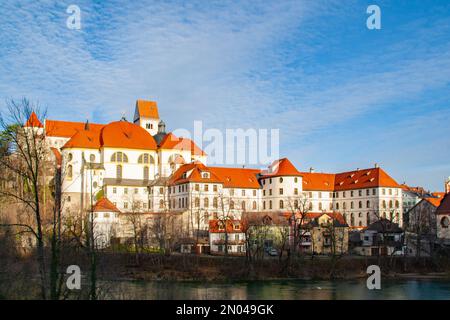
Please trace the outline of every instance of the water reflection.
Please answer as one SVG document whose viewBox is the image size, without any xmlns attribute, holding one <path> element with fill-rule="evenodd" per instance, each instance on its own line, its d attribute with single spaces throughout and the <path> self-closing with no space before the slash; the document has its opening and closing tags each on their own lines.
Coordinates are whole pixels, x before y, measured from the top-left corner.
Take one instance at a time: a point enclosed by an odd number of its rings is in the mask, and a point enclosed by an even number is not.
<svg viewBox="0 0 450 320">
<path fill-rule="evenodd" d="M 264 300 L 270 299 L 285 300 L 300 300 L 304 299 L 321 300 L 383 299 L 395 300 L 412 299 L 450 299 L 450 282 L 441 280 L 382 280 L 382 290 L 368 290 L 364 281 L 355 280 L 355 281 L 280 281 L 258 282 L 242 282 L 231 284 L 180 282 L 154 282 L 120 281 L 102 282 L 102 289 L 103 297 L 109 299 L 179 300 L 184 299 L 217 300 L 243 300 L 247 299 Z"/>
</svg>

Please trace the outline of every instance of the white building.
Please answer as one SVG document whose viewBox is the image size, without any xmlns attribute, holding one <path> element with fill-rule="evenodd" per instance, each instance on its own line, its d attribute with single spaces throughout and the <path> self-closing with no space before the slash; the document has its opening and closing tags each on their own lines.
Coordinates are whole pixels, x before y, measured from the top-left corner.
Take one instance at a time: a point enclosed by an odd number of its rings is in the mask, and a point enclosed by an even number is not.
<svg viewBox="0 0 450 320">
<path fill-rule="evenodd" d="M 100 124 L 47 120 L 43 124 L 37 119 L 30 119 L 25 126 L 44 131 L 48 146 L 60 150 L 64 169 L 63 186 L 64 214 L 80 214 L 93 207 L 98 199 L 105 198 L 120 212 L 137 214 L 175 212 L 182 216 L 183 225 L 180 231 L 192 237 L 195 232 L 208 232 L 210 220 L 225 219 L 239 220 L 243 212 L 283 212 L 298 211 L 300 207 L 312 212 L 341 212 L 351 228 L 363 228 L 381 216 L 403 225 L 402 187 L 379 167 L 332 174 L 299 171 L 288 159 L 284 158 L 273 162 L 267 170 L 240 168 L 210 167 L 206 165 L 208 156 L 190 139 L 177 137 L 172 133 L 166 133 L 165 124 L 160 118 L 156 102 L 137 100 L 133 124 L 124 119 L 106 124 Z"/>
</svg>

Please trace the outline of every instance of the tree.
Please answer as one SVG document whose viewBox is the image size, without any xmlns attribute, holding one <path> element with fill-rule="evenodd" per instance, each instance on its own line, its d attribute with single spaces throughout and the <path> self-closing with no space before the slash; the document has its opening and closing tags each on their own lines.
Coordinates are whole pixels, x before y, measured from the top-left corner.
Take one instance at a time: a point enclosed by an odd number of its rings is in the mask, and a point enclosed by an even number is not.
<svg viewBox="0 0 450 320">
<path fill-rule="evenodd" d="M 0 114 L 1 142 L 1 155 L 0 167 L 4 174 L 11 174 L 17 176 L 21 187 L 15 188 L 0 188 L 0 196 L 11 199 L 17 203 L 19 208 L 14 222 L 0 225 L 0 226 L 17 228 L 19 233 L 30 233 L 36 241 L 37 257 L 40 279 L 41 298 L 45 300 L 49 297 L 54 299 L 58 297 L 57 280 L 58 249 L 60 237 L 60 207 L 58 202 L 53 211 L 50 228 L 51 232 L 51 245 L 52 259 L 50 271 L 51 284 L 49 293 L 47 266 L 45 252 L 45 238 L 47 217 L 43 214 L 43 194 L 47 182 L 45 178 L 45 163 L 51 159 L 45 141 L 45 137 L 42 126 L 37 119 L 44 116 L 46 112 L 41 112 L 40 107 L 23 98 L 19 101 L 12 100 L 6 103 L 6 113 Z M 55 188 L 60 188 L 60 178 L 55 183 Z M 29 126 L 23 126 L 30 119 Z"/>
</svg>

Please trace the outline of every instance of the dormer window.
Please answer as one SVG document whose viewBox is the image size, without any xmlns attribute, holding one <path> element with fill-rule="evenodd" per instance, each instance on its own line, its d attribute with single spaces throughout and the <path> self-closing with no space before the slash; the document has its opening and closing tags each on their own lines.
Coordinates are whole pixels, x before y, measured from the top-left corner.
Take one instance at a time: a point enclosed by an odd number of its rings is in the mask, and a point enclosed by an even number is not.
<svg viewBox="0 0 450 320">
<path fill-rule="evenodd" d="M 207 179 L 211 178 L 210 177 L 210 173 L 208 172 L 203 172 L 202 174 L 202 178 Z"/>
<path fill-rule="evenodd" d="M 183 179 L 186 179 L 187 177 L 187 173 L 183 173 L 182 176 Z"/>
<path fill-rule="evenodd" d="M 146 124 L 146 129 L 153 129 L 153 124 L 149 123 Z"/>
</svg>

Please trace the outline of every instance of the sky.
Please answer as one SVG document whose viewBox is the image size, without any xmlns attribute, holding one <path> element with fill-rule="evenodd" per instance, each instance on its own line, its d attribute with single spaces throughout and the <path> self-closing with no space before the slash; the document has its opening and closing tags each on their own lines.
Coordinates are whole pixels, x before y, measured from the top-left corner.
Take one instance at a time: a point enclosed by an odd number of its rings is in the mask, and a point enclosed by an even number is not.
<svg viewBox="0 0 450 320">
<path fill-rule="evenodd" d="M 0 6 L 0 112 L 5 110 L 5 100 L 26 97 L 47 109 L 48 118 L 54 119 L 105 123 L 118 120 L 124 115 L 131 120 L 136 99 L 155 100 L 168 129 L 191 128 L 195 120 L 202 120 L 204 128 L 280 129 L 280 156 L 289 158 L 301 171 L 314 167 L 317 172 L 338 172 L 370 167 L 377 163 L 399 182 L 422 186 L 433 191 L 443 191 L 444 180 L 450 176 L 450 3 L 446 0 L 346 1 L 257 1 L 38 1 L 21 1 L 1 0 Z M 369 30 L 366 25 L 368 5 L 377 4 L 381 10 L 381 30 Z M 77 4 L 81 13 L 81 28 L 77 30 L 67 28 L 67 7 Z"/>
</svg>

